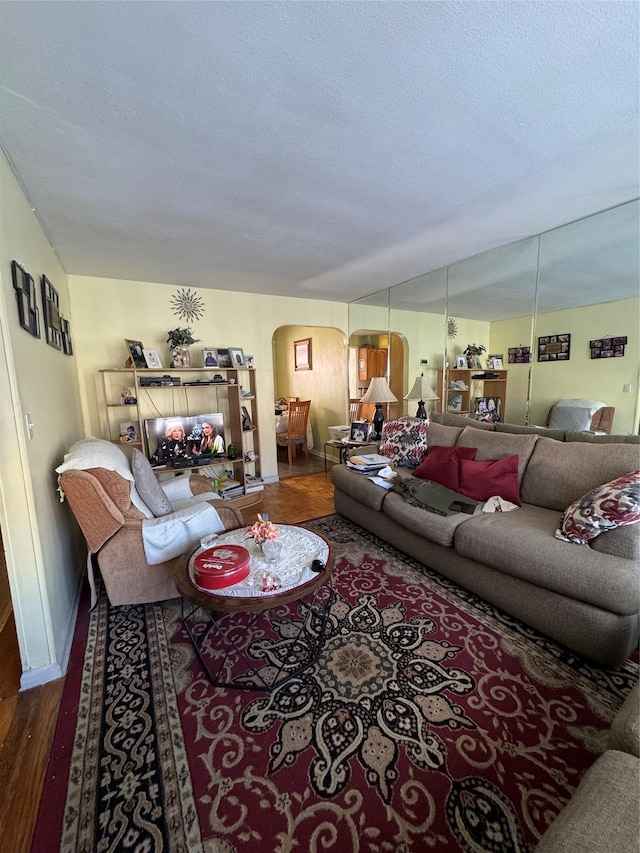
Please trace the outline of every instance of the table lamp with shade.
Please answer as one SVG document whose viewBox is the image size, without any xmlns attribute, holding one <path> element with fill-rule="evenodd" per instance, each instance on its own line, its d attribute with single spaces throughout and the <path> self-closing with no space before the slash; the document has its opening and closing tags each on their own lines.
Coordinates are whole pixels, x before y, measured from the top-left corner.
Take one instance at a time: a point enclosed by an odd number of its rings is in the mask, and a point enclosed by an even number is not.
<svg viewBox="0 0 640 853">
<path fill-rule="evenodd" d="M 397 399 L 390 389 L 386 378 L 382 377 L 374 377 L 371 380 L 368 388 L 360 402 L 371 403 L 375 403 L 375 412 L 372 421 L 374 434 L 371 438 L 380 439 L 382 436 L 382 429 L 384 421 L 384 416 L 382 410 L 382 404 L 397 402 Z"/>
<path fill-rule="evenodd" d="M 428 416 L 425 407 L 425 401 L 440 399 L 439 398 L 424 375 L 422 374 L 416 378 L 412 388 L 403 399 L 408 400 L 418 400 L 418 408 L 416 412 L 416 417 L 427 420 Z"/>
</svg>

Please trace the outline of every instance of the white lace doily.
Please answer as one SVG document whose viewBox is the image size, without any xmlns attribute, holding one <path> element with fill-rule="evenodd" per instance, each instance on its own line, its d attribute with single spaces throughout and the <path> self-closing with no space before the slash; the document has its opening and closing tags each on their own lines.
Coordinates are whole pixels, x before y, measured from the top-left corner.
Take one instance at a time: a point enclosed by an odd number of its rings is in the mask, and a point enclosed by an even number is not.
<svg viewBox="0 0 640 853">
<path fill-rule="evenodd" d="M 232 544 L 245 546 L 250 553 L 250 574 L 245 580 L 218 590 L 206 590 L 197 585 L 193 572 L 194 558 L 205 549 L 199 547 L 189 559 L 189 578 L 197 589 L 208 594 L 226 597 L 266 597 L 288 591 L 318 576 L 310 567 L 313 560 L 318 559 L 326 566 L 329 556 L 329 547 L 325 540 L 305 528 L 289 525 L 278 525 L 280 532 L 278 539 L 282 544 L 281 554 L 277 563 L 270 563 L 259 550 L 251 538 L 246 538 L 246 528 L 242 528 L 222 534 L 215 541 L 215 545 Z M 262 581 L 265 571 L 277 576 L 280 580 L 280 588 L 267 592 L 261 592 Z"/>
</svg>

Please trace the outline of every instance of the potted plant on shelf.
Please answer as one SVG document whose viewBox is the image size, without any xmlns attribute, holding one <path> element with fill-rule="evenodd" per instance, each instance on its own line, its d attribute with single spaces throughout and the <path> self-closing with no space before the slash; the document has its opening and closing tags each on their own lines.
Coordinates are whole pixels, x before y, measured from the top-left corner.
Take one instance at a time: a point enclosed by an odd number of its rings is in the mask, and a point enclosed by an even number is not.
<svg viewBox="0 0 640 853">
<path fill-rule="evenodd" d="M 172 351 L 172 361 L 170 367 L 174 368 L 179 367 L 190 367 L 190 352 L 189 345 L 200 341 L 193 337 L 193 331 L 189 328 L 179 328 L 168 331 L 168 337 L 166 342 L 170 344 Z"/>
<path fill-rule="evenodd" d="M 480 355 L 487 350 L 484 345 L 469 344 L 466 348 L 463 353 L 467 360 L 468 369 L 469 368 L 483 369 L 480 360 Z"/>
</svg>

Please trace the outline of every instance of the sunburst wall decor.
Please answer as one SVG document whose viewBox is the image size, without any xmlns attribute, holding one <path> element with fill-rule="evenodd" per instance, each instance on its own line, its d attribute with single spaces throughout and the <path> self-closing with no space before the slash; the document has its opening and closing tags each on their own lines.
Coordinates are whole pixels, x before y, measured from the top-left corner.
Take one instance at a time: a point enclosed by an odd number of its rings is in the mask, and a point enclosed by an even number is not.
<svg viewBox="0 0 640 853">
<path fill-rule="evenodd" d="M 170 299 L 173 312 L 179 317 L 190 322 L 200 319 L 204 313 L 204 301 L 189 289 L 182 288 L 175 293 Z"/>
<path fill-rule="evenodd" d="M 458 330 L 457 322 L 452 318 L 448 318 L 447 323 L 447 338 L 452 339 L 456 337 Z"/>
</svg>

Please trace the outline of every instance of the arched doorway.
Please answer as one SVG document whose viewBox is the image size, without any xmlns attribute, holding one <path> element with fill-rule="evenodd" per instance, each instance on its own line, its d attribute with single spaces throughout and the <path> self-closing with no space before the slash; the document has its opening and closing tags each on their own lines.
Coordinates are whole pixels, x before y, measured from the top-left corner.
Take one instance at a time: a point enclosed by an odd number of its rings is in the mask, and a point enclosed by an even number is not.
<svg viewBox="0 0 640 853">
<path fill-rule="evenodd" d="M 272 337 L 274 389 L 274 403 L 281 397 L 289 396 L 311 401 L 309 420 L 313 445 L 309 453 L 310 465 L 304 465 L 304 455 L 298 455 L 291 466 L 286 463 L 286 455 L 278 455 L 278 474 L 280 478 L 298 476 L 315 471 L 324 471 L 324 444 L 329 438 L 329 426 L 348 424 L 348 345 L 347 338 L 343 331 L 334 327 L 298 325 L 287 325 L 276 328 Z M 296 369 L 295 354 L 295 343 L 306 340 L 310 342 L 310 368 Z"/>
</svg>

